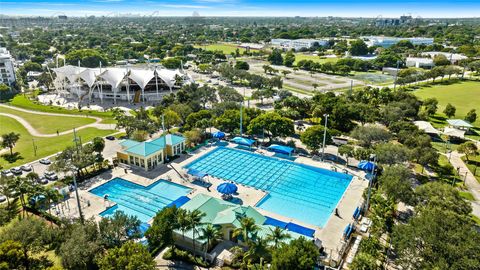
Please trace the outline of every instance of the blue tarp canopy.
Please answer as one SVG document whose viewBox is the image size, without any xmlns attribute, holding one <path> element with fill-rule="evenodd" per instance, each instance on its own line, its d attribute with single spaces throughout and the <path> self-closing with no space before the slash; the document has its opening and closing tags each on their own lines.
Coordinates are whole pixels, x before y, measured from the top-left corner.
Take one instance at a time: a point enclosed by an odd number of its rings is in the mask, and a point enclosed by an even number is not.
<svg viewBox="0 0 480 270">
<path fill-rule="evenodd" d="M 359 162 L 358 167 L 360 169 L 368 171 L 371 171 L 376 168 L 376 165 L 372 162 L 363 160 Z"/>
<path fill-rule="evenodd" d="M 256 141 L 251 139 L 240 137 L 234 137 L 231 141 L 237 144 L 242 145 L 249 146 L 254 145 L 252 144 Z"/>
<path fill-rule="evenodd" d="M 289 222 L 291 223 L 288 223 L 286 229 L 290 231 L 296 232 L 296 233 L 300 234 L 313 238 L 315 231 L 315 230 L 308 228 L 302 226 L 294 223 Z"/>
<path fill-rule="evenodd" d="M 143 236 L 148 229 L 149 227 L 150 229 L 151 225 L 147 223 L 141 223 L 139 227 L 138 228 L 142 236 Z"/>
<path fill-rule="evenodd" d="M 167 207 L 177 206 L 175 207 L 179 208 L 180 207 L 190 200 L 191 199 L 186 196 L 182 196 L 180 197 L 174 201 L 167 205 Z"/>
<path fill-rule="evenodd" d="M 290 147 L 274 144 L 273 144 L 268 147 L 268 150 L 278 153 L 289 155 L 291 155 L 293 153 L 294 149 Z"/>
<path fill-rule="evenodd" d="M 217 191 L 223 194 L 231 194 L 235 193 L 238 189 L 238 188 L 235 184 L 227 182 L 223 183 L 218 186 L 217 187 Z"/>
<path fill-rule="evenodd" d="M 202 178 L 208 175 L 208 174 L 195 169 L 190 169 L 186 172 L 189 174 L 196 177 Z"/>
<path fill-rule="evenodd" d="M 225 133 L 221 132 L 222 131 L 219 131 L 215 132 L 212 134 L 213 138 L 218 138 L 220 139 L 225 137 Z"/>
<path fill-rule="evenodd" d="M 285 222 L 266 216 L 265 215 L 266 221 L 265 220 L 264 225 L 270 225 L 278 227 L 283 229 L 287 229 L 286 228 L 288 224 L 289 223 Z"/>
</svg>

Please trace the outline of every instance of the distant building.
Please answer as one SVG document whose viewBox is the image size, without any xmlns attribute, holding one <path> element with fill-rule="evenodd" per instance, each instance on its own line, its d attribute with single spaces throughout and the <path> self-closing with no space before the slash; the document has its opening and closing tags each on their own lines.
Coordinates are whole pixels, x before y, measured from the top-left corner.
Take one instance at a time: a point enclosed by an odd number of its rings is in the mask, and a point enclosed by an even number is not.
<svg viewBox="0 0 480 270">
<path fill-rule="evenodd" d="M 1 48 L 0 46 L 0 75 L 1 73 L 0 82 L 6 84 L 10 86 L 16 81 L 14 66 L 14 60 L 10 53 L 6 48 Z"/>
<path fill-rule="evenodd" d="M 364 36 L 360 37 L 365 41 L 368 46 L 374 46 L 389 47 L 394 45 L 403 40 L 405 40 L 409 41 L 414 45 L 429 45 L 433 44 L 434 40 L 433 38 L 417 37 L 408 38 L 396 37 L 374 36 Z"/>
<path fill-rule="evenodd" d="M 242 44 L 238 45 L 239 48 L 243 48 L 249 50 L 262 50 L 264 48 L 264 44 L 256 43 L 240 43 Z"/>
<path fill-rule="evenodd" d="M 380 18 L 376 19 L 375 24 L 378 28 L 379 27 L 397 26 L 409 24 L 413 22 L 415 20 L 411 17 L 413 16 L 400 16 L 400 18 Z"/>
<path fill-rule="evenodd" d="M 432 68 L 434 65 L 433 60 L 430 58 L 423 58 L 411 57 L 407 57 L 406 60 L 406 65 L 407 67 L 426 68 Z"/>
<path fill-rule="evenodd" d="M 432 60 L 435 56 L 440 55 L 444 55 L 449 61 L 450 59 L 451 64 L 456 65 L 462 60 L 468 59 L 468 57 L 462 54 L 453 53 L 443 52 L 426 52 L 421 54 L 424 56 L 428 56 L 432 58 Z"/>
<path fill-rule="evenodd" d="M 309 49 L 315 46 L 325 46 L 328 42 L 327 40 L 315 39 L 294 39 L 296 40 L 288 39 L 273 39 L 271 40 L 271 44 L 275 47 L 290 50 L 292 49 L 296 51 L 303 49 Z"/>
<path fill-rule="evenodd" d="M 57 17 L 61 20 L 67 20 L 67 16 L 65 15 L 60 15 Z"/>
</svg>

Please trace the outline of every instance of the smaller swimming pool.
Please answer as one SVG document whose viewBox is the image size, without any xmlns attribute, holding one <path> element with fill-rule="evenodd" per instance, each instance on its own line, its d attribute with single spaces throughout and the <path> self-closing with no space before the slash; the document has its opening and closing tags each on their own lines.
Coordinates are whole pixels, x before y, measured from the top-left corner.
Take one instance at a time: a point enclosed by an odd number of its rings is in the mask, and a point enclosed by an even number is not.
<svg viewBox="0 0 480 270">
<path fill-rule="evenodd" d="M 108 199 L 116 203 L 116 205 L 100 213 L 100 216 L 105 217 L 113 215 L 117 211 L 122 211 L 129 215 L 133 215 L 140 219 L 143 222 L 147 222 L 154 217 L 157 212 L 180 197 L 188 194 L 192 190 L 189 188 L 178 184 L 163 180 L 157 181 L 148 186 L 139 185 L 121 178 L 114 178 L 114 179 L 91 190 L 89 192 L 103 198 L 106 195 L 108 195 Z"/>
</svg>

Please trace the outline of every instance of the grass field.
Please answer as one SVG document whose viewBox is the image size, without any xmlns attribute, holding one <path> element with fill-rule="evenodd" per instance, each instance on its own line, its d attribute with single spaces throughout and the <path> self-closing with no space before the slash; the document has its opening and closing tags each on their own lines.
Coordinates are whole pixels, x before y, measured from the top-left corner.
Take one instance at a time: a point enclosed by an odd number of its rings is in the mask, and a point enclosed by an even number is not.
<svg viewBox="0 0 480 270">
<path fill-rule="evenodd" d="M 394 77 L 390 75 L 382 74 L 382 73 L 378 71 L 379 72 L 353 72 L 354 75 L 351 78 L 359 80 L 369 84 L 381 85 L 390 84 L 394 82 Z"/>
<path fill-rule="evenodd" d="M 295 53 L 295 60 L 294 64 L 296 65 L 299 61 L 304 60 L 311 60 L 315 62 L 322 63 L 330 62 L 334 63 L 334 62 L 338 61 L 338 58 L 322 58 L 319 56 L 303 54 L 304 53 Z"/>
<path fill-rule="evenodd" d="M 441 116 L 446 117 L 443 113 L 445 106 L 449 103 L 456 107 L 456 115 L 453 117 L 463 119 L 467 112 L 472 109 L 476 109 L 478 115 L 480 115 L 480 82 L 474 81 L 464 81 L 451 84 L 438 84 L 430 86 L 425 86 L 413 92 L 417 96 L 421 99 L 432 98 L 436 98 L 439 103 L 437 113 Z M 473 123 L 475 126 L 480 127 L 480 117 L 477 117 L 477 121 Z"/>
<path fill-rule="evenodd" d="M 81 117 L 71 117 L 67 115 L 63 116 L 54 116 L 37 114 L 29 113 L 13 109 L 2 107 L 0 107 L 0 112 L 12 114 L 20 117 L 24 119 L 32 125 L 37 131 L 41 133 L 48 134 L 56 133 L 57 129 L 60 132 L 68 130 L 95 122 L 95 119 L 91 118 Z"/>
<path fill-rule="evenodd" d="M 14 148 L 14 152 L 19 152 L 22 158 L 13 163 L 9 163 L 1 157 L 0 159 L 0 167 L 9 168 L 23 164 L 55 153 L 61 151 L 66 147 L 73 144 L 73 134 L 70 134 L 53 137 L 34 137 L 19 123 L 10 117 L 0 116 L 0 134 L 2 134 L 13 131 L 20 134 L 20 138 L 15 147 Z M 90 141 L 95 137 L 108 135 L 115 132 L 115 130 L 101 130 L 94 128 L 85 128 L 77 132 L 77 134 L 81 139 L 83 143 Z M 37 148 L 37 155 L 34 157 L 33 144 L 33 139 Z"/>
<path fill-rule="evenodd" d="M 200 45 L 196 45 L 193 47 L 200 48 L 211 51 L 223 51 L 224 54 L 231 54 L 231 53 L 236 51 L 237 47 L 237 46 L 233 44 L 218 43 L 216 44 Z M 240 53 L 242 53 L 246 50 L 245 49 L 241 48 L 238 48 Z"/>
<path fill-rule="evenodd" d="M 102 112 L 90 110 L 81 110 L 76 109 L 70 110 L 56 106 L 49 106 L 38 103 L 33 101 L 26 97 L 22 95 L 16 95 L 13 99 L 8 102 L 11 105 L 22 108 L 30 110 L 45 112 L 60 113 L 64 114 L 77 115 L 85 115 L 99 117 L 103 119 L 102 123 L 108 124 L 111 123 L 115 123 L 111 112 Z"/>
</svg>

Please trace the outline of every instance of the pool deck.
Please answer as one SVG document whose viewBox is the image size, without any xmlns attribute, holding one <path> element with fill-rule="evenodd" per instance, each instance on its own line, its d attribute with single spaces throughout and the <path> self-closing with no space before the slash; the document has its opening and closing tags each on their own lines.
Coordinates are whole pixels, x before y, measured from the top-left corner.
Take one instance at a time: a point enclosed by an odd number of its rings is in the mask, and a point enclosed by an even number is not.
<svg viewBox="0 0 480 270">
<path fill-rule="evenodd" d="M 166 165 L 162 165 L 152 171 L 146 173 L 141 169 L 128 168 L 126 173 L 124 167 L 118 167 L 108 172 L 88 180 L 79 186 L 79 195 L 81 199 L 82 210 L 85 218 L 93 218 L 98 222 L 101 218 L 99 214 L 116 203 L 98 197 L 88 191 L 117 177 L 145 186 L 149 185 L 160 179 L 164 179 L 193 189 L 187 196 L 192 197 L 200 193 L 207 194 L 214 197 L 221 198 L 221 194 L 216 191 L 216 187 L 225 181 L 208 175 L 206 181 L 212 184 L 209 191 L 204 187 L 194 184 L 180 176 L 177 172 Z M 337 207 L 340 217 L 332 214 L 324 228 L 319 227 L 257 208 L 260 213 L 283 221 L 292 222 L 316 230 L 314 237 L 321 240 L 326 252 L 335 260 L 342 245 L 343 231 L 348 224 L 353 222 L 352 214 L 357 206 L 361 205 L 363 192 L 368 186 L 368 181 L 363 179 L 364 173 L 346 170 L 354 176 L 339 203 Z M 234 195 L 244 205 L 255 206 L 267 193 L 261 190 L 238 184 L 238 195 Z M 185 175 L 186 171 L 183 167 L 200 157 L 215 149 L 217 147 L 203 147 L 170 163 L 181 175 Z M 64 209 L 59 216 L 78 217 L 78 211 L 76 205 L 75 193 L 71 193 L 71 198 L 60 207 Z M 334 169 L 332 164 L 313 160 L 305 157 L 297 157 L 295 162 L 330 170 Z M 260 150 L 256 152 L 266 156 L 273 156 L 273 154 L 264 150 Z M 336 165 L 338 171 L 342 172 L 344 167 Z M 230 144 L 228 148 L 234 146 Z"/>
</svg>

